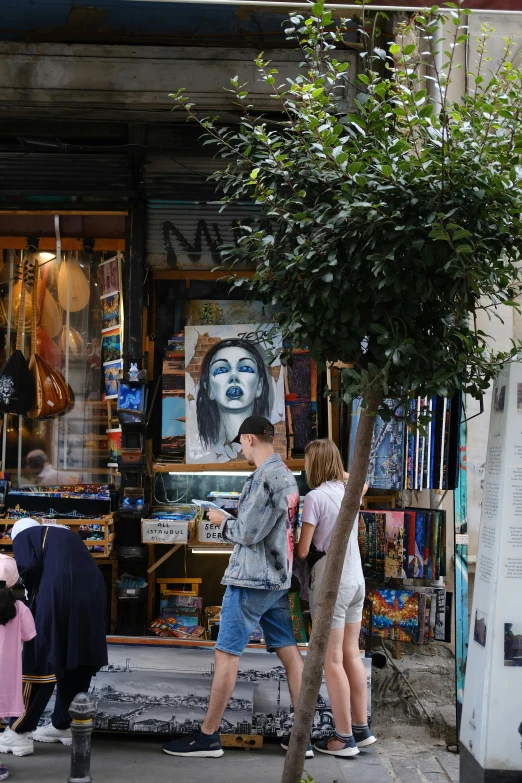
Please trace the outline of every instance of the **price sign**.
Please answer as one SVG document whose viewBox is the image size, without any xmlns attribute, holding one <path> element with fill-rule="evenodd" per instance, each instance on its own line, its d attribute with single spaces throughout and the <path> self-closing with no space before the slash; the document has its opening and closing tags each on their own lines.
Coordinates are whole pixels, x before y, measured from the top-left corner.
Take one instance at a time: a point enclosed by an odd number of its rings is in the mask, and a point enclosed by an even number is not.
<svg viewBox="0 0 522 783">
<path fill-rule="evenodd" d="M 212 544 L 228 544 L 224 540 L 221 533 L 221 527 L 214 525 L 207 520 L 202 519 L 199 523 L 198 530 L 198 537 L 199 543 Z"/>
<path fill-rule="evenodd" d="M 142 519 L 142 543 L 164 544 L 187 543 L 188 539 L 188 521 L 180 521 L 164 519 L 165 520 L 146 519 Z"/>
</svg>

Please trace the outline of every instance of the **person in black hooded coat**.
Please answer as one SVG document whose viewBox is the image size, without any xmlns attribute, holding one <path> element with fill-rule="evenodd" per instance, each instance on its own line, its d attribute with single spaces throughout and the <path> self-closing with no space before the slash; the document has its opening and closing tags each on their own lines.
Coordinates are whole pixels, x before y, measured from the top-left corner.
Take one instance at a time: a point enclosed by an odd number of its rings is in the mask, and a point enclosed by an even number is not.
<svg viewBox="0 0 522 783">
<path fill-rule="evenodd" d="M 77 693 L 88 691 L 92 677 L 108 662 L 105 626 L 106 588 L 98 567 L 81 539 L 76 533 L 63 528 L 37 525 L 20 531 L 13 539 L 13 552 L 30 601 L 30 605 L 35 621 L 37 636 L 23 647 L 23 679 L 25 684 L 25 714 L 11 724 L 11 730 L 21 734 L 32 732 L 36 741 L 71 743 L 69 707 Z M 36 728 L 56 685 L 57 689 L 56 702 L 50 725 Z"/>
</svg>

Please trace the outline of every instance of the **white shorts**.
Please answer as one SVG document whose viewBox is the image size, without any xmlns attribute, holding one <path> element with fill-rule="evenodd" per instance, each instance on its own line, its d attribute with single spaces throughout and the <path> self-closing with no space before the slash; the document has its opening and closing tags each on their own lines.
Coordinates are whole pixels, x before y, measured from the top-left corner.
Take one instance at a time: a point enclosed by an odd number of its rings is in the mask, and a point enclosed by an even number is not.
<svg viewBox="0 0 522 783">
<path fill-rule="evenodd" d="M 331 629 L 343 628 L 346 624 L 362 622 L 363 608 L 365 594 L 365 583 L 344 579 L 342 575 L 333 615 Z M 313 566 L 309 594 L 310 611 L 313 620 L 320 587 L 327 559 L 325 555 Z"/>
</svg>

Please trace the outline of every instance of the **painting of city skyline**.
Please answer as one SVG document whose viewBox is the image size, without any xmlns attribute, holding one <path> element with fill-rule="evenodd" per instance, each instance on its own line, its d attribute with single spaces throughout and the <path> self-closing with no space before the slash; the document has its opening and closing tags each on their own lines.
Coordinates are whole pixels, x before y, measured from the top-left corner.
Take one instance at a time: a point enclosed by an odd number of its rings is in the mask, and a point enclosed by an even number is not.
<svg viewBox="0 0 522 783">
<path fill-rule="evenodd" d="M 91 695 L 96 703 L 95 729 L 109 731 L 178 734 L 193 731 L 201 722 L 207 706 L 214 669 L 214 650 L 206 648 L 108 644 L 109 664 L 92 680 Z M 266 737 L 280 737 L 287 733 L 293 722 L 293 710 L 287 684 L 285 671 L 276 655 L 260 650 L 247 649 L 240 659 L 238 679 L 221 728 L 224 733 L 260 734 Z M 332 735 L 334 728 L 333 718 L 324 681 L 317 704 L 312 733 L 314 739 Z M 362 658 L 367 672 L 368 694 L 368 720 L 370 717 L 371 659 Z M 43 720 L 51 718 L 54 698 L 43 715 Z"/>
<path fill-rule="evenodd" d="M 131 671 L 121 671 L 101 672 L 97 677 L 91 692 L 97 707 L 95 728 L 103 730 L 182 734 L 194 731 L 203 721 L 208 705 L 210 690 L 210 680 L 203 677 L 188 677 L 181 675 L 157 673 L 143 670 Z M 251 733 L 253 702 L 253 683 L 238 682 L 224 716 L 220 729 L 221 733 Z"/>
</svg>

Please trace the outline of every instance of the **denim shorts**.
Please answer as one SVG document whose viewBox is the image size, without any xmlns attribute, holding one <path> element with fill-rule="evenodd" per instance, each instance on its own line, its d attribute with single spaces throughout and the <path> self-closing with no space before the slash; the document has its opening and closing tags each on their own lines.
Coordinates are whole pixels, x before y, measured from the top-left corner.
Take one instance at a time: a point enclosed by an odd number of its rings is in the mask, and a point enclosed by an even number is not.
<svg viewBox="0 0 522 783">
<path fill-rule="evenodd" d="M 288 597 L 288 590 L 266 590 L 228 585 L 223 599 L 219 633 L 215 648 L 231 655 L 241 656 L 254 629 L 261 625 L 263 631 L 267 650 L 271 653 L 277 649 L 296 645 Z"/>
</svg>

